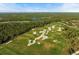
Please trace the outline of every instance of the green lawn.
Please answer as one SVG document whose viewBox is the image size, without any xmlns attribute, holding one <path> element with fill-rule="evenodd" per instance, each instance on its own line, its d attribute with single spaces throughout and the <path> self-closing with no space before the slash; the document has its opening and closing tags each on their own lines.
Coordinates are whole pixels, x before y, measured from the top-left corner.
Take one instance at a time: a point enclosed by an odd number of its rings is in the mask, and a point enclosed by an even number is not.
<svg viewBox="0 0 79 59">
<path fill-rule="evenodd" d="M 52 23 L 47 25 L 43 27 L 34 28 L 34 30 L 30 30 L 30 31 L 18 36 L 13 39 L 11 43 L 5 44 L 7 43 L 0 45 L 0 54 L 3 55 L 1 54 L 6 55 L 4 54 L 14 55 L 18 54 L 21 55 L 19 54 L 28 55 L 36 55 L 34 54 L 39 55 L 37 54 L 44 55 L 42 54 L 47 55 L 51 55 L 49 54 L 53 55 L 57 55 L 55 54 L 59 55 L 64 54 L 68 54 L 69 52 L 68 53 L 69 45 L 70 45 L 68 40 L 67 39 L 63 34 L 64 34 L 64 30 L 63 32 L 64 26 L 63 28 L 64 24 L 61 22 L 56 22 L 58 23 Z M 55 25 L 55 28 L 53 29 L 47 34 L 48 38 L 46 40 L 42 40 L 41 39 L 40 44 L 38 44 L 36 43 L 30 46 L 27 46 L 28 42 L 28 40 L 33 40 L 37 37 L 41 35 L 39 32 L 40 31 L 42 31 L 44 29 L 49 29 L 47 28 L 53 26 L 51 25 Z M 61 31 L 57 31 L 59 27 L 63 29 Z M 32 33 L 34 32 L 36 31 L 37 34 L 35 35 Z M 56 41 L 58 42 L 53 42 Z"/>
</svg>

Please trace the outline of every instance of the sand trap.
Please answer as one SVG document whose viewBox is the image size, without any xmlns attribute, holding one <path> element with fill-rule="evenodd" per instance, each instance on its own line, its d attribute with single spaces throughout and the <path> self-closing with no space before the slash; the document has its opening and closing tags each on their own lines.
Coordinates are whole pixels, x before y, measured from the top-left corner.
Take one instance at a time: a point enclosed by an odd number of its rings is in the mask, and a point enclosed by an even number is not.
<svg viewBox="0 0 79 59">
<path fill-rule="evenodd" d="M 35 38 L 35 40 L 38 40 L 42 38 L 45 34 L 46 33 L 46 29 L 44 29 L 42 33 L 39 37 Z"/>
<path fill-rule="evenodd" d="M 13 41 L 10 41 L 5 44 L 8 44 L 12 42 Z"/>
<path fill-rule="evenodd" d="M 27 44 L 27 46 L 31 46 L 31 44 Z"/>
<path fill-rule="evenodd" d="M 33 40 L 29 40 L 29 44 L 28 42 L 27 46 L 30 46 L 36 43 L 36 40 L 31 41 Z"/>
<path fill-rule="evenodd" d="M 47 33 L 48 34 L 51 30 L 52 32 L 52 28 L 55 28 L 55 25 L 51 26 L 53 27 L 48 27 L 48 29 L 43 29 L 43 31 L 39 31 L 40 34 L 41 32 L 41 35 L 37 37 L 33 40 L 31 41 L 30 39 L 29 42 L 27 45 L 28 46 L 30 46 L 36 43 L 39 44 L 41 43 L 36 40 L 41 40 L 39 39 L 43 40 L 48 39 Z M 37 34 L 35 30 L 33 33 L 34 35 Z M 53 40 L 53 42 L 57 42 L 57 40 Z M 60 31 L 62 29 L 60 28 L 57 30 Z M 33 30 L 33 29 L 32 28 L 32 30 Z"/>
<path fill-rule="evenodd" d="M 76 52 L 71 55 L 75 55 L 79 54 L 79 51 L 76 51 Z"/>
<path fill-rule="evenodd" d="M 27 41 L 30 42 L 26 45 L 29 46 L 31 45 L 31 40 Z"/>
<path fill-rule="evenodd" d="M 29 42 L 27 45 L 28 46 L 30 46 L 36 43 L 37 40 L 43 39 L 44 40 L 48 38 L 46 35 L 45 37 L 46 29 L 43 29 L 43 31 L 41 31 L 42 34 L 34 39 L 32 43 L 30 39 Z M 33 32 L 33 34 L 36 34 L 36 32 Z M 39 42 L 38 44 L 40 44 Z"/>
<path fill-rule="evenodd" d="M 52 41 L 56 43 L 57 41 L 58 40 L 54 40 Z"/>
<path fill-rule="evenodd" d="M 61 27 L 59 27 L 57 31 L 62 31 Z"/>
<path fill-rule="evenodd" d="M 49 33 L 49 30 L 47 30 L 46 35 Z"/>
<path fill-rule="evenodd" d="M 35 44 L 36 43 L 36 39 L 35 41 L 34 39 L 32 44 Z"/>
<path fill-rule="evenodd" d="M 53 25 L 52 28 L 53 30 L 55 27 L 55 25 Z"/>
<path fill-rule="evenodd" d="M 48 36 L 43 36 L 42 40 L 48 39 Z"/>
<path fill-rule="evenodd" d="M 32 43 L 32 40 L 29 40 L 29 44 L 28 42 L 27 46 L 30 46 L 36 43 L 36 41 L 34 39 Z"/>
<path fill-rule="evenodd" d="M 34 35 L 38 33 L 36 31 L 32 33 L 34 34 Z"/>
<path fill-rule="evenodd" d="M 47 29 L 43 29 L 43 33 L 42 31 L 43 34 L 46 30 Z"/>
<path fill-rule="evenodd" d="M 36 29 L 31 29 L 34 30 Z"/>
<path fill-rule="evenodd" d="M 44 31 L 39 31 L 39 33 L 42 33 Z"/>
<path fill-rule="evenodd" d="M 52 30 L 51 27 L 48 27 L 48 30 L 51 31 Z"/>
<path fill-rule="evenodd" d="M 37 44 L 40 44 L 40 42 L 37 42 Z"/>
</svg>

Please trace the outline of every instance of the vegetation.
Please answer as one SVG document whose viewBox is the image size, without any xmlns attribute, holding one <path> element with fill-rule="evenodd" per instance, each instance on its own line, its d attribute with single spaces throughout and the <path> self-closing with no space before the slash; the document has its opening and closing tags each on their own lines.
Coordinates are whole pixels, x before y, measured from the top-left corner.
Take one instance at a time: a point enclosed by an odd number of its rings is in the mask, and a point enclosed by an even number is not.
<svg viewBox="0 0 79 59">
<path fill-rule="evenodd" d="M 9 14 L 9 13 L 7 14 L 3 13 L 5 14 L 0 14 L 0 54 L 70 54 L 74 53 L 74 52 L 79 50 L 78 43 L 79 45 L 79 20 L 78 13 L 72 13 L 74 14 L 70 13 L 15 13 L 11 14 L 13 13 Z M 29 47 L 27 46 L 28 42 L 29 39 L 33 40 L 41 34 L 38 32 L 44 29 L 49 29 L 47 28 L 53 25 L 55 25 L 55 27 L 56 28 L 52 29 L 52 31 L 47 34 L 48 37 L 49 38 L 43 41 L 40 41 L 41 44 L 39 44 L 41 45 L 35 44 Z M 57 32 L 58 28 L 62 28 L 62 31 L 58 31 Z M 33 32 L 37 32 L 37 35 L 34 35 Z M 55 42 L 56 39 L 59 42 Z M 11 43 L 7 43 L 10 41 L 12 41 Z M 36 30 L 31 30 L 34 29 Z"/>
</svg>

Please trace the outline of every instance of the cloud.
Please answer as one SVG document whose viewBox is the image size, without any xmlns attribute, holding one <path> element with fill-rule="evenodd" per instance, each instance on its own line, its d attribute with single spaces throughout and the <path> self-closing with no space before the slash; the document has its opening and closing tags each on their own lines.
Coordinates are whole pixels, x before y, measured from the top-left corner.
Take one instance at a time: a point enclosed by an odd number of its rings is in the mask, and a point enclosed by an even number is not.
<svg viewBox="0 0 79 59">
<path fill-rule="evenodd" d="M 6 4 L 0 3 L 0 12 L 9 12 L 14 11 L 14 6 L 17 6 L 14 4 L 10 4 L 4 3 Z"/>
<path fill-rule="evenodd" d="M 0 3 L 0 12 L 79 12 L 79 4 L 75 3 L 77 4 L 71 3 L 67 3 L 61 4 L 63 3 L 55 3 L 43 4 L 45 3 L 41 4 L 30 4 L 32 3 L 29 4 L 25 3 L 27 4 L 23 4 L 9 3 Z"/>
<path fill-rule="evenodd" d="M 39 3 L 35 4 L 30 4 L 32 3 L 29 4 L 25 3 L 27 4 L 22 4 L 10 3 L 9 4 L 7 3 L 1 4 L 0 2 L 0 12 L 49 12 L 56 11 L 57 10 L 57 6 L 50 3 L 48 4 L 37 4 Z"/>
<path fill-rule="evenodd" d="M 66 3 L 62 5 L 59 9 L 60 10 L 63 12 L 79 12 L 79 4 L 75 3 L 77 4 L 72 3 L 74 4 L 70 3 Z"/>
<path fill-rule="evenodd" d="M 46 10 L 40 7 L 31 6 L 27 5 L 26 7 L 26 4 L 22 4 L 20 5 L 19 3 L 19 5 L 15 3 L 8 3 L 10 4 L 6 3 L 4 4 L 0 3 L 0 12 L 48 12 L 48 10 Z"/>
</svg>

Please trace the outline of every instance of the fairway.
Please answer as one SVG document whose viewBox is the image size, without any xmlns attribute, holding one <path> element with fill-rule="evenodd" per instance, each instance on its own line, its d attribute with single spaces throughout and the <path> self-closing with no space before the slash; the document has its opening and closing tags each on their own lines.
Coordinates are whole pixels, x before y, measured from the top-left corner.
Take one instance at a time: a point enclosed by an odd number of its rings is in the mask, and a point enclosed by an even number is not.
<svg viewBox="0 0 79 59">
<path fill-rule="evenodd" d="M 79 17 L 74 15 L 76 13 L 70 14 L 72 13 L 57 13 L 59 14 L 51 13 L 25 13 L 27 14 L 20 14 L 20 16 L 17 14 L 5 14 L 2 16 L 0 16 L 1 17 L 3 17 L 3 20 L 0 20 L 0 55 L 67 55 L 78 54 L 79 48 L 78 44 L 79 44 Z M 19 18 L 23 16 L 24 15 L 24 20 L 23 20 Z M 13 16 L 13 19 L 9 18 Z M 29 20 L 28 17 L 25 16 L 29 16 Z M 9 15 L 9 17 L 6 16 Z M 4 18 L 7 17 L 7 19 Z"/>
<path fill-rule="evenodd" d="M 22 54 L 29 55 L 27 54 L 31 55 L 35 54 L 33 55 L 42 55 L 40 54 L 45 55 L 52 55 L 50 54 L 55 55 L 57 55 L 62 54 L 60 55 L 65 54 L 69 54 L 69 51 L 68 51 L 71 46 L 70 42 L 69 44 L 70 40 L 67 40 L 69 39 L 65 37 L 64 32 L 67 32 L 65 31 L 64 30 L 66 25 L 68 25 L 62 22 L 53 22 L 55 23 L 51 23 L 45 26 L 41 27 L 34 28 L 27 32 L 14 38 L 14 39 L 9 42 L 3 43 L 5 44 L 0 45 L 0 54 L 4 54 L 2 55 L 7 54 L 11 55 L 12 54 L 13 55 L 18 54 Z M 45 35 L 48 37 L 45 39 L 42 38 L 42 37 L 37 40 L 36 41 L 35 43 L 29 46 L 28 47 L 29 40 L 33 41 L 31 43 L 35 40 L 35 38 L 40 36 L 41 35 L 43 30 L 49 30 L 49 33 L 48 31 L 44 33 L 46 34 Z M 35 34 L 33 33 L 36 32 Z M 3 52 L 4 51 L 6 52 Z"/>
</svg>

